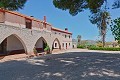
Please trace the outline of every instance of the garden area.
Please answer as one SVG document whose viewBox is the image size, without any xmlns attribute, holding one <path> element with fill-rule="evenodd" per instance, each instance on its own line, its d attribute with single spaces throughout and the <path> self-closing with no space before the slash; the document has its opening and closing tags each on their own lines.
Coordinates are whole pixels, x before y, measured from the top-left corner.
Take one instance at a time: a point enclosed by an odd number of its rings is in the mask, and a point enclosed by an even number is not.
<svg viewBox="0 0 120 80">
<path fill-rule="evenodd" d="M 93 50 L 97 50 L 110 51 L 120 51 L 120 49 L 119 44 L 115 43 L 117 44 L 111 44 L 113 43 L 109 44 L 106 43 L 105 47 L 103 47 L 101 42 L 96 42 L 96 44 L 92 45 L 94 44 L 89 45 L 91 44 L 81 44 L 77 45 L 77 48 L 80 49 L 86 49 Z"/>
</svg>

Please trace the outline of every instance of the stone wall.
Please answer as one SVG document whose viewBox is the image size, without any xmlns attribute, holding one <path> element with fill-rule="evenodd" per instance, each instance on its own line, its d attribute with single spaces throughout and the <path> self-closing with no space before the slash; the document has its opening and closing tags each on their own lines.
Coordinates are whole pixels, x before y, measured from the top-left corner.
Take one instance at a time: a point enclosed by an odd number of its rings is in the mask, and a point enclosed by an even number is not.
<svg viewBox="0 0 120 80">
<path fill-rule="evenodd" d="M 55 39 L 57 38 L 59 40 L 61 47 L 62 47 L 62 43 L 65 43 L 63 42 L 70 44 L 68 43 L 72 44 L 72 38 L 68 39 L 70 38 L 66 38 L 58 34 L 55 34 L 49 31 L 45 30 L 37 30 L 29 29 L 21 27 L 12 26 L 3 24 L 0 24 L 0 43 L 2 43 L 2 41 L 6 38 L 11 35 L 14 35 L 22 44 L 24 48 L 26 53 L 30 54 L 33 53 L 33 49 L 37 41 L 42 37 L 45 39 L 51 50 L 52 50 L 52 46 Z M 73 47 L 72 46 L 72 45 L 68 47 L 68 49 Z M 64 49 L 65 49 L 65 48 L 61 48 Z"/>
</svg>

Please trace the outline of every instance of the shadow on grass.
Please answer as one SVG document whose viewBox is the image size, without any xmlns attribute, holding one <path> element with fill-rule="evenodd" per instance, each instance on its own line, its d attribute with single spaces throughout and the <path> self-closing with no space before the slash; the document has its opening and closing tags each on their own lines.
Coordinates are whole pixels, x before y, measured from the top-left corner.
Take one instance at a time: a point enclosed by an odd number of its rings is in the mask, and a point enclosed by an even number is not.
<svg viewBox="0 0 120 80">
<path fill-rule="evenodd" d="M 90 52 L 69 52 L 71 53 L 59 54 L 50 54 L 48 55 L 35 58 L 31 58 L 24 61 L 12 61 L 1 63 L 0 64 L 0 79 L 3 80 L 120 80 L 120 54 L 112 54 L 108 53 L 102 54 L 104 53 Z"/>
</svg>

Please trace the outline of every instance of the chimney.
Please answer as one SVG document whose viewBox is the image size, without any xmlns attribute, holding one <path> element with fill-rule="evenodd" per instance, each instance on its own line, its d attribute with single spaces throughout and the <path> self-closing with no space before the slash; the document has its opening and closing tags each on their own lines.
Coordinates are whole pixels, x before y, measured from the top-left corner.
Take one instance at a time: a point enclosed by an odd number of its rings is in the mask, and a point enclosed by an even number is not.
<svg viewBox="0 0 120 80">
<path fill-rule="evenodd" d="M 44 22 L 46 22 L 46 16 L 44 16 Z"/>
<path fill-rule="evenodd" d="M 35 16 L 31 16 L 29 17 L 33 17 Z"/>
<path fill-rule="evenodd" d="M 65 31 L 68 31 L 68 28 L 65 28 Z"/>
</svg>

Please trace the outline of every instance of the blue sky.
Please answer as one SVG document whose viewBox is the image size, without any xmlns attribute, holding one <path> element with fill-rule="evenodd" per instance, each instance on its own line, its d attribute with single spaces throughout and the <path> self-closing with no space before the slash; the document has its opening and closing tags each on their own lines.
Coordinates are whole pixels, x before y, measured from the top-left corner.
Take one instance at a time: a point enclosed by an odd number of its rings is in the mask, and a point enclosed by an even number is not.
<svg viewBox="0 0 120 80">
<path fill-rule="evenodd" d="M 71 16 L 68 11 L 63 11 L 59 9 L 55 8 L 52 2 L 52 0 L 28 0 L 28 1 L 25 5 L 24 9 L 18 11 L 21 13 L 31 16 L 31 15 L 38 19 L 43 20 L 43 16 L 46 16 L 47 18 L 47 22 L 48 22 L 53 25 L 53 26 L 58 28 L 63 29 L 66 27 L 70 30 L 69 31 L 73 33 L 73 38 L 76 38 L 78 34 L 82 36 L 82 40 L 98 40 L 99 36 L 98 30 L 96 26 L 96 25 L 91 24 L 89 20 L 89 17 L 88 17 L 90 14 L 88 10 L 87 12 L 87 10 L 81 13 L 80 13 L 76 16 Z M 111 10 L 112 13 L 111 14 L 112 18 L 114 19 L 118 17 L 120 17 L 120 9 L 116 9 L 118 10 Z M 110 31 L 108 29 L 107 38 L 106 36 L 106 41 L 113 41 L 114 39 Z"/>
</svg>

